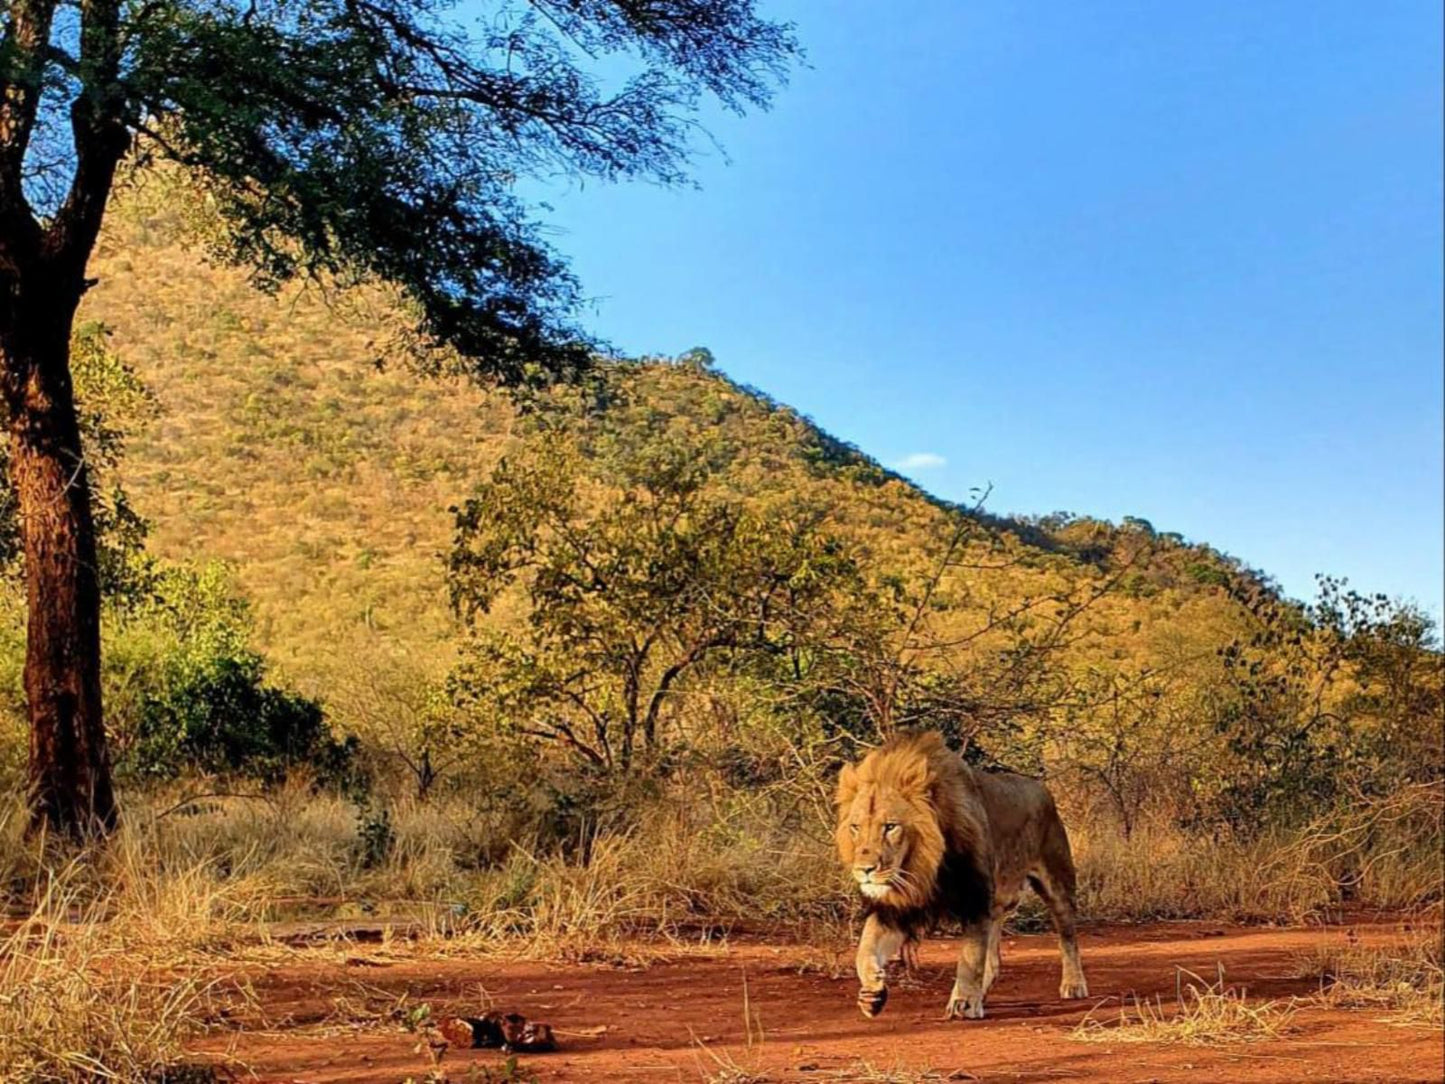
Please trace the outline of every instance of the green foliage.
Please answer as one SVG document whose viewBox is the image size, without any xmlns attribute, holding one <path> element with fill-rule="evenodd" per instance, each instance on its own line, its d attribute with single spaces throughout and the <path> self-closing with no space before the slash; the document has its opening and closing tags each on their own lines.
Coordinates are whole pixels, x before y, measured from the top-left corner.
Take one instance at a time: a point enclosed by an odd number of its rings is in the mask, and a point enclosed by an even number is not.
<svg viewBox="0 0 1445 1084">
<path fill-rule="evenodd" d="M 1068 663 L 1109 599 L 1154 597 L 1175 588 L 1154 565 L 1160 541 L 1135 527 L 1115 531 L 1104 559 L 1112 574 L 1099 578 L 1046 558 L 974 510 L 925 508 L 904 533 L 895 514 L 877 531 L 859 524 L 860 455 L 828 465 L 813 426 L 685 360 L 605 367 L 599 388 L 538 404 L 523 426 L 524 442 L 461 509 L 449 570 L 453 599 L 472 632 L 453 682 L 458 701 L 509 733 L 564 745 L 596 771 L 630 771 L 638 753 L 650 768 L 711 755 L 735 777 L 782 780 L 771 763 L 781 742 L 793 765 L 785 774 L 820 782 L 852 751 L 902 727 L 937 728 L 976 761 L 1041 772 L 1056 753 L 1059 715 L 1078 691 Z M 525 614 L 521 631 L 490 619 L 502 607 Z M 718 728 L 710 732 L 688 713 L 718 714 Z M 590 407 L 594 392 L 609 404 L 604 414 Z"/>
<path fill-rule="evenodd" d="M 332 740 L 319 703 L 267 683 L 265 661 L 249 648 L 250 622 L 247 605 L 232 592 L 225 569 L 214 565 L 172 567 L 158 573 L 155 597 L 118 616 L 118 634 L 105 670 L 118 767 L 124 772 L 146 777 L 169 777 L 186 770 L 214 773 L 239 773 L 276 781 L 297 764 L 306 764 L 321 776 L 333 779 L 347 770 L 351 749 Z"/>
<path fill-rule="evenodd" d="M 605 453 L 589 459 L 578 453 L 575 443 L 553 431 L 538 440 L 525 464 L 506 461 L 457 513 L 457 541 L 449 565 L 454 604 L 475 629 L 453 683 L 459 699 L 506 720 L 520 733 L 564 744 L 596 770 L 630 772 L 638 755 L 655 763 L 667 746 L 662 731 L 670 701 L 694 671 L 725 656 L 734 662 L 754 653 L 780 656 L 801 650 L 827 601 L 857 576 L 856 562 L 826 527 L 822 512 L 796 504 L 753 509 L 717 490 L 718 448 L 673 439 L 601 441 Z M 476 627 L 477 621 L 512 586 L 525 593 L 529 617 L 521 635 Z"/>
<path fill-rule="evenodd" d="M 493 754 L 467 715 L 454 702 L 443 680 L 432 678 L 407 656 L 370 650 L 352 657 L 358 662 L 351 678 L 333 691 L 327 707 L 332 720 L 366 749 L 371 760 L 402 768 L 412 781 L 417 800 L 427 801 L 438 784 L 448 780 L 454 770 L 471 768 L 471 778 L 476 779 L 475 763 Z"/>
<path fill-rule="evenodd" d="M 208 239 L 213 252 L 249 265 L 267 285 L 305 274 L 382 279 L 402 287 L 431 338 L 455 345 L 477 370 L 512 382 L 584 366 L 589 357 L 571 320 L 580 292 L 562 262 L 542 241 L 530 206 L 518 196 L 518 177 L 564 173 L 612 179 L 638 176 L 667 184 L 684 180 L 694 116 L 706 94 L 732 110 L 765 106 L 799 49 L 788 26 L 758 18 L 751 0 L 669 0 L 665 3 L 490 5 L 472 22 L 417 0 L 263 0 L 245 5 L 189 0 L 85 6 L 75 20 L 36 16 L 40 32 L 11 41 L 0 60 L 3 85 L 45 86 L 47 108 L 22 95 L 14 105 L 35 120 L 7 151 L 42 224 L 68 249 L 87 245 L 107 197 L 114 165 L 128 151 L 184 166 L 222 219 Z M 605 82 L 592 74 L 592 59 L 606 56 L 611 69 Z"/>
<path fill-rule="evenodd" d="M 1442 660 L 1431 621 L 1415 607 L 1350 591 L 1342 580 L 1321 576 L 1319 599 L 1309 608 L 1287 603 L 1271 591 L 1243 590 L 1236 596 L 1252 620 L 1251 634 L 1219 649 L 1229 692 L 1214 722 L 1232 758 L 1220 765 L 1224 779 L 1207 806 L 1208 815 L 1244 832 L 1269 824 L 1302 822 L 1344 798 L 1385 794 L 1402 785 L 1439 782 L 1443 771 L 1440 729 Z"/>
<path fill-rule="evenodd" d="M 172 775 L 186 769 L 210 773 L 239 773 L 279 779 L 289 767 L 311 761 L 327 738 L 322 712 L 316 701 L 265 685 L 265 667 L 260 657 L 247 652 L 239 657 L 217 657 L 198 668 L 179 667 L 167 674 L 160 694 L 145 700 L 127 768 L 150 775 Z"/>
</svg>

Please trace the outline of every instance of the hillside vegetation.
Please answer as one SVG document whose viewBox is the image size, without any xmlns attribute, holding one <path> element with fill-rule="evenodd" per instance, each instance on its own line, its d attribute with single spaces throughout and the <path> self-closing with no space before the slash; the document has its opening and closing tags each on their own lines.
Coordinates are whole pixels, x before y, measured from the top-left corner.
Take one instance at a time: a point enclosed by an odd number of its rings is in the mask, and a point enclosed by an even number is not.
<svg viewBox="0 0 1445 1084">
<path fill-rule="evenodd" d="M 134 435 L 120 472 L 138 510 L 152 525 L 148 548 L 160 557 L 231 562 L 239 587 L 255 606 L 257 645 L 296 680 L 311 680 L 334 665 L 349 637 L 376 635 L 423 653 L 444 651 L 451 631 L 441 569 L 452 525 L 448 510 L 503 453 L 512 419 L 506 404 L 457 379 L 424 378 L 378 353 L 388 314 L 382 296 L 362 291 L 331 298 L 314 286 L 271 295 L 255 290 L 241 271 L 207 264 L 196 248 L 182 245 L 185 226 L 164 189 L 137 193 L 112 216 L 92 268 L 99 283 L 87 297 L 81 316 L 109 328 L 113 348 L 132 365 L 156 399 L 156 415 Z"/>
<path fill-rule="evenodd" d="M 154 179 L 127 193 L 109 220 L 82 315 L 90 364 L 76 376 L 107 494 L 106 695 L 112 746 L 128 810 L 123 842 L 74 893 L 99 896 L 147 870 L 182 895 L 208 884 L 201 922 L 275 916 L 282 900 L 442 902 L 487 935 L 582 940 L 752 917 L 830 923 L 849 913 L 830 855 L 833 783 L 840 763 L 902 726 L 937 727 L 972 760 L 1047 776 L 1072 828 L 1088 916 L 1300 917 L 1358 901 L 1389 907 L 1439 907 L 1441 655 L 1431 623 L 1414 609 L 1325 580 L 1314 603 L 1290 602 L 1241 562 L 1133 519 L 1119 525 L 1065 514 L 1026 520 L 941 502 L 767 396 L 729 381 L 703 349 L 673 359 L 603 360 L 593 381 L 516 400 L 452 378 L 449 359 L 422 351 L 388 293 L 366 285 L 257 292 L 241 273 L 203 259 L 207 214 L 194 195 Z M 22 900 L 39 892 L 48 860 L 19 837 L 21 597 L 0 591 L 0 774 L 16 795 L 0 818 L 0 878 Z"/>
<path fill-rule="evenodd" d="M 381 640 L 417 656 L 448 649 L 454 629 L 445 589 L 445 561 L 454 521 L 450 512 L 515 444 L 516 414 L 507 397 L 487 393 L 458 378 L 423 374 L 385 352 L 395 315 L 381 292 L 328 293 L 314 286 L 271 295 L 252 289 L 243 271 L 207 264 L 165 193 L 143 191 L 122 203 L 101 243 L 82 316 L 107 327 L 114 348 L 156 398 L 156 412 L 132 439 L 120 471 L 136 509 L 150 524 L 149 550 L 163 558 L 227 560 L 255 611 L 257 645 L 297 681 L 318 679 L 359 640 Z M 628 374 L 632 402 L 615 425 L 641 432 L 712 441 L 729 455 L 728 485 L 751 500 L 787 493 L 830 506 L 851 536 L 901 566 L 925 570 L 938 554 L 949 510 L 790 410 L 699 366 L 654 364 Z M 1098 619 L 1113 632 L 1105 657 L 1169 653 L 1203 625 L 1216 637 L 1230 627 L 1220 588 L 1234 565 L 1207 548 L 1154 537 L 1155 553 L 1127 575 L 1123 590 Z M 987 547 L 1005 546 L 1020 562 L 1005 573 L 970 576 L 971 602 L 982 610 L 1108 577 L 1141 531 L 1067 517 L 1028 525 L 983 516 Z"/>
<path fill-rule="evenodd" d="M 762 924 L 820 942 L 831 969 L 857 915 L 831 841 L 839 766 L 902 727 L 934 727 L 972 762 L 1045 776 L 1069 827 L 1084 920 L 1329 920 L 1361 906 L 1402 912 L 1435 945 L 1442 897 L 1442 659 L 1432 623 L 1415 609 L 1323 578 L 1314 602 L 1291 602 L 1241 562 L 1133 519 L 1117 524 L 1061 514 L 1027 521 L 939 501 L 766 396 L 728 380 L 704 349 L 675 358 L 601 360 L 587 382 L 509 397 L 456 379 L 457 359 L 427 349 L 387 291 L 316 283 L 270 295 L 202 257 L 214 219 L 196 194 L 151 175 L 114 207 L 72 347 L 78 404 L 98 495 L 107 737 L 122 797 L 120 830 L 82 855 L 25 830 L 24 607 L 14 501 L 0 505 L 0 753 L 0 907 L 25 918 L 0 949 L 0 1032 L 23 1037 L 0 1057 L 32 1059 L 35 1079 L 74 1079 L 70 1050 L 85 1049 L 117 1080 L 147 1081 L 215 1020 L 215 984 L 153 984 L 147 974 L 210 973 L 219 959 L 278 952 L 268 924 L 298 915 L 419 924 L 439 952 L 515 950 L 583 959 L 634 959 L 640 938 L 711 941 Z M 1439 957 L 1392 950 L 1326 967 L 1339 994 L 1438 1027 Z M 1037 901 L 1027 901 L 1018 924 L 1043 922 Z"/>
</svg>

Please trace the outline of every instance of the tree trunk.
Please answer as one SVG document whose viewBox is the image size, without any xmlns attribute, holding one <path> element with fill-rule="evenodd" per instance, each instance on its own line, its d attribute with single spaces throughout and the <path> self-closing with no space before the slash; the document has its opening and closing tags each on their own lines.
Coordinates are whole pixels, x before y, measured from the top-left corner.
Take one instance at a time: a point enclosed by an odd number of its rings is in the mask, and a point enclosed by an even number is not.
<svg viewBox="0 0 1445 1084">
<path fill-rule="evenodd" d="M 9 416 L 12 481 L 18 501 L 26 568 L 28 615 L 24 684 L 30 725 L 29 794 L 31 831 L 52 831 L 81 840 L 114 828 L 116 813 L 102 715 L 100 672 L 100 602 L 95 539 L 86 466 L 82 452 L 69 365 L 69 340 L 75 305 L 53 281 L 12 307 L 0 331 L 5 395 Z"/>
</svg>

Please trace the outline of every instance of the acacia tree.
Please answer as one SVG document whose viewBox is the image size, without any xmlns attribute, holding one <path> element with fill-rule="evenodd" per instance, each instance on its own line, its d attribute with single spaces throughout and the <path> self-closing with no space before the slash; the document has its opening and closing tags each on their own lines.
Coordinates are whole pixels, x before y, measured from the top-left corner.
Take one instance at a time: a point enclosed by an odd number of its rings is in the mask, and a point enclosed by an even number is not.
<svg viewBox="0 0 1445 1084">
<path fill-rule="evenodd" d="M 457 512 L 457 540 L 450 559 L 451 591 L 459 611 L 475 628 L 453 682 L 458 699 L 506 720 L 522 735 L 564 746 L 591 768 L 623 775 L 656 762 L 667 745 L 663 728 L 669 704 L 691 676 L 713 662 L 762 655 L 785 657 L 807 647 L 837 594 L 858 586 L 857 562 L 826 527 L 824 511 L 789 502 L 753 509 L 721 492 L 707 447 L 663 438 L 620 466 L 580 455 L 567 441 L 555 437 L 540 442 L 524 464 L 504 462 Z M 510 588 L 526 595 L 526 625 L 515 632 L 476 627 L 475 617 L 490 610 Z"/>
<path fill-rule="evenodd" d="M 12 481 L 20 509 L 28 586 L 26 690 L 31 728 L 31 822 L 81 836 L 116 820 L 101 714 L 95 532 L 85 451 L 78 431 L 68 352 L 71 324 L 87 284 L 86 267 L 121 165 L 149 155 L 174 161 L 202 184 L 227 225 L 220 251 L 254 267 L 260 282 L 274 283 L 298 274 L 377 277 L 397 284 L 415 302 L 425 333 L 457 347 L 483 374 L 513 382 L 585 365 L 589 352 L 570 321 L 579 295 L 562 261 L 539 240 L 532 213 L 515 192 L 518 177 L 561 173 L 681 180 L 696 110 L 707 94 L 734 110 L 763 105 L 797 49 L 790 27 L 759 18 L 749 0 L 498 0 L 470 27 L 438 0 L 7 0 L 0 16 L 0 384 L 8 411 Z M 632 76 L 604 85 L 589 70 L 604 53 L 627 57 Z"/>
</svg>

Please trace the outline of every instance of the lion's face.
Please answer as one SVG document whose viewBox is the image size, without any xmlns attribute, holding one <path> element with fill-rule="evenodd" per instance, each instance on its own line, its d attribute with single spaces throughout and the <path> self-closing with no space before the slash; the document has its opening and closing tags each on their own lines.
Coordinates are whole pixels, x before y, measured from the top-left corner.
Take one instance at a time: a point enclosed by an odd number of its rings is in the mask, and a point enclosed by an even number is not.
<svg viewBox="0 0 1445 1084">
<path fill-rule="evenodd" d="M 921 868 L 920 851 L 925 855 L 938 853 L 941 836 L 932 809 L 922 788 L 904 788 L 889 780 L 877 780 L 862 776 L 850 765 L 841 774 L 837 801 L 839 818 L 835 837 L 840 855 L 862 893 L 869 899 L 901 907 L 918 905 L 930 891 L 934 870 Z"/>
<path fill-rule="evenodd" d="M 839 832 L 840 851 L 862 893 L 872 899 L 881 900 L 888 896 L 894 881 L 904 869 L 909 850 L 910 834 L 907 829 L 910 811 L 899 795 L 878 793 L 879 788 L 868 787 L 855 798 L 844 813 Z"/>
</svg>

